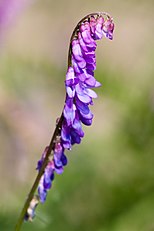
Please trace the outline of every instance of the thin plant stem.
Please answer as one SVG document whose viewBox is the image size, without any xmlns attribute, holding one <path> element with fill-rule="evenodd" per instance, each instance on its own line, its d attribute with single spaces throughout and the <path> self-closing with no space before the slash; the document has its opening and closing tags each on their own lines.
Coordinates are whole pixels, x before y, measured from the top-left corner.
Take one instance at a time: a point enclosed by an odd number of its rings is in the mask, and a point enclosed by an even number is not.
<svg viewBox="0 0 154 231">
<path fill-rule="evenodd" d="M 30 191 L 26 200 L 23 208 L 20 214 L 19 218 L 15 227 L 15 231 L 19 231 L 20 230 L 26 213 L 30 203 L 38 186 L 40 180 L 48 163 L 49 157 L 52 151 L 54 146 L 54 142 L 57 136 L 58 135 L 61 128 L 63 119 L 63 115 L 61 115 L 61 116 L 53 134 L 52 138 L 48 147 L 48 149 L 45 157 L 41 168 L 38 174 Z"/>
</svg>

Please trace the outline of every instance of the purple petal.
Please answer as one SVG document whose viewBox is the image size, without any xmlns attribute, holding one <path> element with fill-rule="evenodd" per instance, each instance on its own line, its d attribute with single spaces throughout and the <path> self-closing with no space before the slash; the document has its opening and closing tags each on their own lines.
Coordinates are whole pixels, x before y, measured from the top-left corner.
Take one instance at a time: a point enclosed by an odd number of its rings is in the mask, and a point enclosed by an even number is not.
<svg viewBox="0 0 154 231">
<path fill-rule="evenodd" d="M 66 141 L 62 140 L 63 147 L 66 149 L 71 150 L 71 141 Z"/>
<path fill-rule="evenodd" d="M 46 199 L 47 193 L 47 191 L 39 187 L 38 188 L 39 199 L 41 203 L 44 203 Z"/>
<path fill-rule="evenodd" d="M 103 17 L 99 17 L 98 19 L 97 17 L 96 27 L 94 36 L 96 37 L 94 38 L 99 40 L 102 39 L 103 35 L 102 27 L 104 22 L 104 18 Z"/>
<path fill-rule="evenodd" d="M 84 72 L 82 72 L 82 73 L 77 75 L 77 76 L 81 82 L 84 82 L 86 78 L 86 76 Z"/>
<path fill-rule="evenodd" d="M 77 62 L 72 55 L 72 63 L 74 70 L 76 74 L 79 74 L 83 73 L 82 69 L 79 67 Z"/>
<path fill-rule="evenodd" d="M 48 150 L 48 146 L 47 146 L 42 154 L 42 156 L 40 160 L 38 161 L 36 169 L 39 170 L 41 169 L 44 159 Z"/>
<path fill-rule="evenodd" d="M 66 86 L 70 86 L 70 87 L 77 84 L 78 82 L 78 80 L 75 76 L 74 69 L 71 67 L 69 67 L 66 75 L 66 81 L 65 82 Z"/>
<path fill-rule="evenodd" d="M 96 81 L 96 83 L 94 87 L 96 88 L 101 86 L 102 84 L 100 82 Z"/>
<path fill-rule="evenodd" d="M 77 94 L 78 99 L 82 102 L 87 104 L 91 102 L 91 97 L 87 96 L 89 95 L 83 94 L 84 95 Z"/>
<path fill-rule="evenodd" d="M 74 104 L 70 107 L 66 104 L 68 103 L 65 103 L 64 110 L 63 109 L 63 114 L 67 122 L 68 127 L 69 126 L 72 125 L 75 117 L 75 113 L 76 107 Z"/>
<path fill-rule="evenodd" d="M 65 125 L 63 125 L 62 128 L 61 132 L 62 144 L 65 149 L 71 149 L 71 139 L 70 132 L 70 128 Z"/>
<path fill-rule="evenodd" d="M 88 89 L 88 88 L 84 90 L 84 93 L 91 97 L 92 98 L 97 98 L 97 94 L 95 93 L 96 92 L 91 89 Z"/>
<path fill-rule="evenodd" d="M 88 56 L 88 53 L 85 57 L 84 55 L 84 58 L 86 62 L 86 63 L 90 63 L 91 64 L 96 63 L 95 57 L 92 57 Z"/>
<path fill-rule="evenodd" d="M 68 163 L 67 158 L 64 153 L 63 153 L 61 157 L 61 159 L 63 166 L 67 165 L 67 161 Z"/>
<path fill-rule="evenodd" d="M 90 27 L 92 35 L 92 37 L 95 32 L 96 22 L 96 20 L 94 16 L 91 16 L 90 21 L 89 25 L 90 23 Z"/>
<path fill-rule="evenodd" d="M 88 73 L 86 69 L 83 69 L 81 74 L 78 74 L 77 77 L 81 80 L 79 81 L 84 82 L 87 78 L 94 77 L 89 73 Z M 92 74 L 93 74 L 93 73 L 92 72 Z"/>
<path fill-rule="evenodd" d="M 90 110 L 88 114 L 85 114 L 80 111 L 80 118 L 83 117 L 85 119 L 91 120 L 93 117 L 93 115 Z"/>
<path fill-rule="evenodd" d="M 44 203 L 46 199 L 47 193 L 46 188 L 45 190 L 43 185 L 44 183 L 44 174 L 41 178 L 41 179 L 39 183 L 38 192 L 39 198 L 41 203 Z"/>
<path fill-rule="evenodd" d="M 72 98 L 74 97 L 75 93 L 75 89 L 72 89 L 72 87 L 66 87 L 66 91 L 69 97 Z"/>
<path fill-rule="evenodd" d="M 105 21 L 103 25 L 103 32 L 104 36 L 110 39 L 111 41 L 113 38 L 113 36 L 114 24 L 111 19 L 109 19 Z"/>
<path fill-rule="evenodd" d="M 91 76 L 85 80 L 85 84 L 86 84 L 91 87 L 95 87 L 96 83 L 96 79 L 92 76 L 88 75 Z"/>
<path fill-rule="evenodd" d="M 90 110 L 89 109 L 88 105 L 82 102 L 76 97 L 76 106 L 78 109 L 80 111 L 84 114 L 88 114 Z"/>
<path fill-rule="evenodd" d="M 71 132 L 71 143 L 72 145 L 76 143 L 79 144 L 81 142 L 81 138 L 80 137 L 76 132 L 76 131 L 72 129 Z"/>
<path fill-rule="evenodd" d="M 54 160 L 55 168 L 58 167 L 62 167 L 62 163 L 60 159 L 55 156 L 54 155 Z"/>
<path fill-rule="evenodd" d="M 79 41 L 75 39 L 75 40 L 72 41 L 72 52 L 74 57 L 77 62 L 79 67 L 82 69 L 86 66 L 86 61 L 84 60 L 80 45 L 79 46 Z"/>
<path fill-rule="evenodd" d="M 55 156 L 59 159 L 61 159 L 62 153 L 63 155 L 63 151 L 64 151 L 62 146 L 60 142 L 59 142 L 55 144 L 54 152 L 54 156 Z"/>
<path fill-rule="evenodd" d="M 88 52 L 89 50 L 87 46 L 86 45 L 86 44 L 83 39 L 80 32 L 78 34 L 78 38 L 81 48 L 83 52 Z"/>
<path fill-rule="evenodd" d="M 96 63 L 87 63 L 86 68 L 87 66 L 87 70 L 88 68 L 91 72 L 92 71 L 96 70 Z"/>
<path fill-rule="evenodd" d="M 86 62 L 83 58 L 80 62 L 79 60 L 78 63 L 79 68 L 84 69 L 86 66 Z"/>
<path fill-rule="evenodd" d="M 82 85 L 78 84 L 75 86 L 75 87 L 77 98 L 78 96 L 78 99 L 84 103 L 90 103 L 91 101 L 91 97 L 89 95 L 85 94 L 84 90 L 86 89 L 80 86 Z"/>
<path fill-rule="evenodd" d="M 61 168 L 55 168 L 55 172 L 58 174 L 62 174 L 64 170 L 63 167 L 59 167 Z"/>
<path fill-rule="evenodd" d="M 82 117 L 81 116 L 81 120 L 84 125 L 89 126 L 92 124 L 92 119 L 86 119 Z"/>
<path fill-rule="evenodd" d="M 82 129 L 82 126 L 79 120 L 80 119 L 75 119 L 72 127 L 73 127 L 75 131 L 80 137 L 84 137 L 84 133 Z"/>
<path fill-rule="evenodd" d="M 88 22 L 85 22 L 85 23 L 81 25 L 80 29 L 82 37 L 84 42 L 92 47 L 96 48 L 96 43 L 92 37 L 91 36 L 90 31 L 90 27 Z"/>
<path fill-rule="evenodd" d="M 66 75 L 66 81 L 72 79 L 74 79 L 75 75 L 74 73 L 74 69 L 71 67 L 69 67 Z"/>
<path fill-rule="evenodd" d="M 70 141 L 70 131 L 69 127 L 68 127 L 65 125 L 62 126 L 61 134 L 62 140 L 66 141 Z"/>
</svg>

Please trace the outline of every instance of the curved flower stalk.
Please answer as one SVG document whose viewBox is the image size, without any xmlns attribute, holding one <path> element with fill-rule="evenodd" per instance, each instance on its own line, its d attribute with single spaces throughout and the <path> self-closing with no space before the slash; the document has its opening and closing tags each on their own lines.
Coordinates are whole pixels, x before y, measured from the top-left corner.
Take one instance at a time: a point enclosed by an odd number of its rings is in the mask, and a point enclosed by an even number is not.
<svg viewBox="0 0 154 231">
<path fill-rule="evenodd" d="M 36 203 L 37 205 L 39 200 L 39 202 L 44 203 L 46 199 L 48 190 L 51 188 L 55 173 L 60 174 L 63 172 L 65 164 L 67 166 L 67 158 L 65 154 L 65 150 L 71 150 L 73 144 L 79 144 L 84 136 L 84 133 L 82 128 L 82 124 L 89 126 L 92 124 L 93 115 L 90 110 L 89 106 L 93 105 L 93 99 L 97 98 L 97 94 L 91 89 L 102 85 L 94 78 L 94 72 L 96 68 L 96 58 L 95 51 L 97 46 L 96 41 L 105 37 L 111 40 L 113 39 L 114 24 L 112 18 L 106 13 L 92 13 L 83 18 L 76 26 L 71 37 L 68 58 L 68 66 L 65 83 L 66 91 L 66 97 L 64 106 L 61 117 L 57 121 L 56 127 L 50 143 L 45 149 L 40 160 L 39 160 L 37 165 L 38 175 L 30 192 L 16 227 L 16 231 L 19 230 L 23 219 L 28 220 L 32 220 L 35 215 L 35 209 L 36 207 L 34 201 L 34 194 L 38 186 L 38 193 Z"/>
</svg>

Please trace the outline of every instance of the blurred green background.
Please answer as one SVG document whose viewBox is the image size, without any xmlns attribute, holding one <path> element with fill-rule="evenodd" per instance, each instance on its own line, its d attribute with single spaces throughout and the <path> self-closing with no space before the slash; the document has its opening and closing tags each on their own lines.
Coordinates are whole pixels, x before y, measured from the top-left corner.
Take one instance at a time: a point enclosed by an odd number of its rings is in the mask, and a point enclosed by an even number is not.
<svg viewBox="0 0 154 231">
<path fill-rule="evenodd" d="M 36 176 L 36 164 L 44 148 L 48 144 L 54 128 L 56 119 L 61 113 L 63 106 L 65 93 L 64 84 L 67 62 L 67 54 L 70 36 L 77 22 L 86 14 L 97 11 L 108 11 L 113 17 L 116 25 L 114 38 L 112 42 L 105 39 L 98 42 L 97 53 L 97 69 L 94 76 L 104 85 L 96 91 L 99 96 L 92 109 L 95 116 L 91 127 L 84 127 L 85 137 L 80 145 L 74 146 L 71 152 L 67 152 L 69 163 L 62 175 L 55 178 L 52 189 L 48 194 L 47 200 L 44 205 L 39 205 L 36 211 L 37 215 L 32 223 L 23 223 L 22 231 L 36 230 L 87 231 L 91 230 L 98 231 L 154 231 L 154 115 L 154 45 L 153 41 L 154 31 L 154 8 L 153 1 L 92 0 L 86 1 L 65 0 L 61 1 L 44 0 L 34 2 L 31 6 L 25 9 L 7 29 L 1 42 L 0 67 L 0 148 L 1 152 L 0 159 L 0 230 L 5 231 L 13 230 L 26 197 Z"/>
</svg>

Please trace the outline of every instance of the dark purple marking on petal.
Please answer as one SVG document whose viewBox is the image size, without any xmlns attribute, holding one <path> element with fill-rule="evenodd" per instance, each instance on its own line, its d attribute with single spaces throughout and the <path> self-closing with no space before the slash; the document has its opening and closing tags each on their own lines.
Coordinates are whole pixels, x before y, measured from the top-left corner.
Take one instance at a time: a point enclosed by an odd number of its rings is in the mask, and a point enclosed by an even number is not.
<svg viewBox="0 0 154 231">
<path fill-rule="evenodd" d="M 61 159 L 63 166 L 66 166 L 68 162 L 67 159 L 66 155 L 63 153 L 61 157 Z"/>
<path fill-rule="evenodd" d="M 77 117 L 74 121 L 73 126 L 72 126 L 77 134 L 81 137 L 84 137 L 84 131 L 83 133 L 81 122 L 79 120 L 78 115 Z"/>
<path fill-rule="evenodd" d="M 90 69 L 88 70 L 92 71 L 96 70 L 96 63 L 87 63 L 86 65 L 87 69 Z"/>
<path fill-rule="evenodd" d="M 83 117 L 81 117 L 81 120 L 84 125 L 89 126 L 92 124 L 92 119 L 86 119 Z"/>
<path fill-rule="evenodd" d="M 84 114 L 88 114 L 90 110 L 89 109 L 88 105 L 82 102 L 76 97 L 76 99 L 75 100 L 77 109 L 83 113 Z"/>
<path fill-rule="evenodd" d="M 77 134 L 79 133 L 75 133 L 77 132 L 73 129 L 71 129 L 71 143 L 73 146 L 76 142 L 78 145 L 81 141 L 81 139 L 79 135 Z"/>
<path fill-rule="evenodd" d="M 80 111 L 80 120 L 82 116 L 84 119 L 91 119 L 89 120 L 93 119 L 93 115 L 91 111 L 90 110 L 88 114 L 85 114 Z"/>
<path fill-rule="evenodd" d="M 54 173 L 52 173 L 50 177 L 51 181 L 55 180 L 54 179 Z"/>
</svg>

